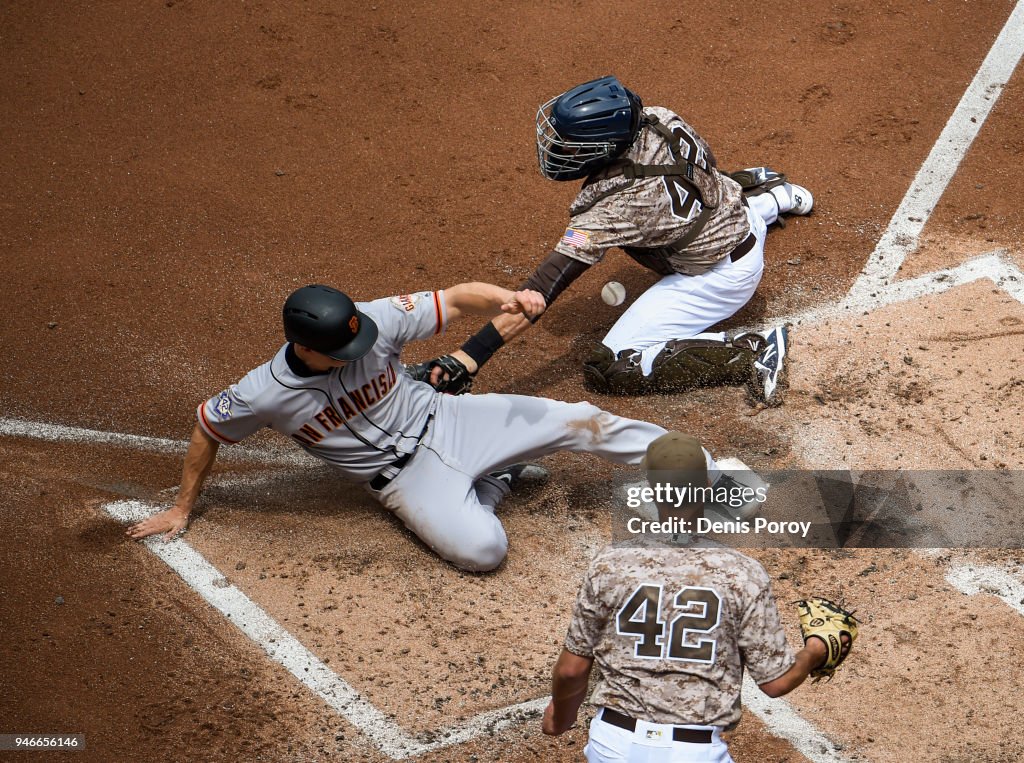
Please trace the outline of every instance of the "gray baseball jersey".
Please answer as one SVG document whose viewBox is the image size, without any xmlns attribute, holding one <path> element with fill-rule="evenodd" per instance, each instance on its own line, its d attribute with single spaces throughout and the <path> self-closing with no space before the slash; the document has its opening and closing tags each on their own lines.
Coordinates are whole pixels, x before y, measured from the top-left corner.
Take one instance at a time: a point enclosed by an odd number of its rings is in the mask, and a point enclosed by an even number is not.
<svg viewBox="0 0 1024 763">
<path fill-rule="evenodd" d="M 197 411 L 200 427 L 219 443 L 234 444 L 266 426 L 289 436 L 311 454 L 330 463 L 351 480 L 361 483 L 437 554 L 464 569 L 480 571 L 497 568 L 507 553 L 508 541 L 494 508 L 509 490 L 508 482 L 489 474 L 508 465 L 561 451 L 588 452 L 618 463 L 639 463 L 651 441 L 666 432 L 655 424 L 615 416 L 588 403 L 571 403 L 519 395 L 445 395 L 406 376 L 398 358 L 403 344 L 443 331 L 447 320 L 444 292 L 424 292 L 357 304 L 358 309 L 378 325 L 379 337 L 367 356 L 325 373 L 314 373 L 297 357 L 291 344 L 283 346 L 272 360 L 251 371 L 241 381 L 201 404 Z M 388 478 L 374 487 L 374 477 Z"/>
<path fill-rule="evenodd" d="M 346 477 L 363 483 L 370 480 L 401 455 L 415 451 L 428 420 L 437 406 L 438 395 L 429 385 L 411 380 L 404 372 L 399 356 L 404 343 L 442 332 L 447 321 L 442 291 L 389 297 L 357 305 L 358 309 L 374 320 L 379 329 L 379 337 L 367 356 L 326 373 L 310 373 L 286 343 L 272 360 L 253 370 L 236 384 L 198 406 L 198 420 L 205 432 L 220 443 L 235 444 L 266 426 L 289 436 L 308 452 L 336 466 Z"/>
<path fill-rule="evenodd" d="M 580 590 L 564 647 L 574 654 L 594 658 L 601 674 L 590 702 L 651 723 L 708 725 L 729 728 L 738 723 L 741 713 L 740 693 L 744 668 L 758 684 L 778 678 L 793 665 L 795 657 L 787 643 L 766 571 L 757 561 L 729 548 L 607 547 L 593 561 Z"/>
<path fill-rule="evenodd" d="M 590 265 L 600 261 L 608 249 L 615 247 L 651 248 L 668 246 L 682 239 L 701 211 L 701 205 L 687 186 L 670 176 L 631 180 L 621 176 L 589 181 L 579 193 L 570 209 L 570 224 L 554 251 Z M 699 235 L 685 249 L 670 256 L 669 263 L 676 272 L 687 275 L 699 275 L 728 255 L 751 231 L 742 198 L 742 188 L 735 182 L 712 168 L 710 176 L 697 171 L 693 180 L 700 184 L 702 194 L 709 203 L 717 205 Z M 653 129 L 644 129 L 625 156 L 639 165 L 674 164 L 667 141 Z M 670 110 L 658 107 L 644 108 L 644 114 L 656 116 L 661 123 L 683 137 L 683 143 L 696 149 L 696 160 L 699 165 L 711 156 L 710 148 L 691 126 Z"/>
</svg>

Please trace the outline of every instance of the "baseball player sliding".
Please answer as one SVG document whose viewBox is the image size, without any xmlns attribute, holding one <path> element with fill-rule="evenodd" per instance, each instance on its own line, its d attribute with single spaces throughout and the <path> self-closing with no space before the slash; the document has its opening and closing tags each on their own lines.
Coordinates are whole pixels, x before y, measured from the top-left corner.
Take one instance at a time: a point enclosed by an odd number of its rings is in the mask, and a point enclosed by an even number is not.
<svg viewBox="0 0 1024 763">
<path fill-rule="evenodd" d="M 631 304 L 584 365 L 584 378 L 596 391 L 624 393 L 685 390 L 694 386 L 748 382 L 758 399 L 776 403 L 787 346 L 787 329 L 782 325 L 765 334 L 746 333 L 732 337 L 708 329 L 731 316 L 750 300 L 762 276 L 766 228 L 782 215 L 808 215 L 814 203 L 810 192 L 764 166 L 727 175 L 721 172 L 707 143 L 680 116 L 662 107 L 644 107 L 640 98 L 611 75 L 576 86 L 540 106 L 537 117 L 537 151 L 542 175 L 556 181 L 584 180 L 582 188 L 570 208 L 570 222 L 562 238 L 522 287 L 540 292 L 548 306 L 584 271 L 601 260 L 613 246 L 662 277 Z M 410 368 L 411 374 L 453 394 L 469 389 L 474 374 L 502 345 L 531 326 L 531 315 L 505 314 L 494 319 L 454 353 Z"/>
<path fill-rule="evenodd" d="M 175 506 L 130 527 L 126 533 L 135 540 L 162 532 L 167 540 L 184 529 L 221 444 L 232 445 L 267 426 L 288 436 L 306 451 L 334 466 L 343 476 L 361 484 L 441 557 L 466 570 L 494 570 L 507 554 L 507 537 L 493 510 L 530 465 L 521 462 L 563 450 L 592 453 L 617 463 L 639 463 L 649 443 L 666 431 L 655 424 L 618 417 L 585 402 L 572 404 L 536 397 L 494 394 L 450 397 L 405 376 L 399 354 L 406 343 L 442 332 L 450 321 L 466 313 L 490 316 L 500 313 L 536 316 L 544 306 L 543 296 L 533 290 L 511 291 L 485 283 L 463 283 L 441 291 L 403 295 L 355 304 L 344 293 L 324 285 L 303 286 L 288 297 L 282 313 L 286 342 L 270 361 L 253 370 L 234 385 L 199 405 Z M 708 468 L 718 471 L 708 454 Z"/>
<path fill-rule="evenodd" d="M 805 647 L 795 655 L 788 646 L 766 572 L 760 564 L 735 550 L 722 547 L 610 546 L 595 556 L 580 590 L 565 643 L 553 671 L 552 698 L 543 717 L 542 731 L 555 736 L 574 726 L 594 664 L 600 673 L 590 702 L 601 708 L 591 723 L 585 754 L 590 763 L 628 761 L 648 763 L 727 763 L 732 760 L 720 732 L 734 728 L 741 716 L 740 694 L 744 669 L 769 697 L 783 696 L 809 677 L 831 676 L 853 646 L 858 624 L 851 614 L 820 598 L 799 603 Z M 644 461 L 652 487 L 669 475 L 672 486 L 709 485 L 703 449 L 693 437 L 670 431 L 650 443 Z M 704 508 L 698 504 L 676 508 L 658 504 L 662 521 L 674 516 L 694 522 Z"/>
</svg>

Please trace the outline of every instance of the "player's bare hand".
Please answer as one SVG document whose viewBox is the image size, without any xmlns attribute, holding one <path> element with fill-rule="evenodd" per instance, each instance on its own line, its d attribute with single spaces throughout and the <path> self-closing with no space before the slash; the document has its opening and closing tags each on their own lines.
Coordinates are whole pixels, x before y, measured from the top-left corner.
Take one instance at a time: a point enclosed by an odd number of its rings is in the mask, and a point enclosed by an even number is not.
<svg viewBox="0 0 1024 763">
<path fill-rule="evenodd" d="M 554 701 L 550 701 L 545 710 L 542 721 L 542 732 L 546 735 L 555 736 L 560 735 L 572 728 L 575 724 L 575 719 L 571 720 L 567 723 L 560 723 L 556 721 Z"/>
<path fill-rule="evenodd" d="M 502 312 L 512 314 L 523 314 L 532 319 L 538 317 L 543 313 L 547 306 L 543 296 L 539 292 L 532 290 L 522 290 L 514 293 L 513 298 L 507 302 L 501 305 Z"/>
<path fill-rule="evenodd" d="M 189 519 L 189 511 L 176 506 L 158 513 L 128 528 L 126 535 L 135 540 L 162 533 L 164 542 L 169 541 L 187 528 Z"/>
</svg>

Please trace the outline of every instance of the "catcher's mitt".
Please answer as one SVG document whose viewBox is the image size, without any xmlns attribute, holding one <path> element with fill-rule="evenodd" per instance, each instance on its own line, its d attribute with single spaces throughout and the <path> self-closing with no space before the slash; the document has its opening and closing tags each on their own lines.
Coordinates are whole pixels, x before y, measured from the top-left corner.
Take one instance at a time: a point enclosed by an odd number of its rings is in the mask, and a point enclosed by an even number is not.
<svg viewBox="0 0 1024 763">
<path fill-rule="evenodd" d="M 466 393 L 471 391 L 475 374 L 469 372 L 466 366 L 452 355 L 444 355 L 437 358 L 417 364 L 406 366 L 406 373 L 415 380 L 425 382 L 435 387 L 439 391 L 454 395 Z M 434 367 L 440 368 L 442 372 L 441 377 L 437 384 L 431 383 L 431 373 Z"/>
<path fill-rule="evenodd" d="M 826 658 L 822 665 L 808 675 L 816 681 L 824 677 L 832 678 L 836 670 L 848 655 L 858 634 L 859 622 L 853 614 L 831 601 L 820 597 L 813 597 L 797 602 L 802 636 L 805 643 L 813 636 L 822 640 L 826 647 Z M 848 635 L 849 641 L 845 646 L 842 641 L 843 634 Z"/>
</svg>

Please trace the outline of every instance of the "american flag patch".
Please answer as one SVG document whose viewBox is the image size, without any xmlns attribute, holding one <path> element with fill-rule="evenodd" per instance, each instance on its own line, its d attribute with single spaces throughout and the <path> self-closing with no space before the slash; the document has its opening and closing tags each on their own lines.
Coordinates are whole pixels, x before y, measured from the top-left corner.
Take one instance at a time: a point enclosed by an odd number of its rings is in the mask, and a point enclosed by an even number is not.
<svg viewBox="0 0 1024 763">
<path fill-rule="evenodd" d="M 588 244 L 590 236 L 586 231 L 576 229 L 569 227 L 561 239 L 561 243 L 573 248 L 579 248 Z"/>
</svg>

